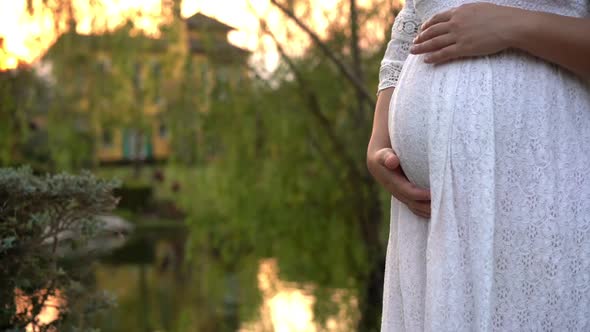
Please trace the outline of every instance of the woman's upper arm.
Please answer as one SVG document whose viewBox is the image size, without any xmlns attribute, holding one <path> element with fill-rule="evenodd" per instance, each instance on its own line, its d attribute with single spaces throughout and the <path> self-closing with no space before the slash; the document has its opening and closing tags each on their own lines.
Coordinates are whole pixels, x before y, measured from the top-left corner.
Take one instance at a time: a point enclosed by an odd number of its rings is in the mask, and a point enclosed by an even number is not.
<svg viewBox="0 0 590 332">
<path fill-rule="evenodd" d="M 389 42 L 384 56 L 381 62 L 379 74 L 379 82 L 378 91 L 388 88 L 396 86 L 400 75 L 403 64 L 409 54 L 409 49 L 418 32 L 421 22 L 414 8 L 413 0 L 406 0 L 402 9 L 396 17 L 391 32 L 391 38 Z"/>
</svg>

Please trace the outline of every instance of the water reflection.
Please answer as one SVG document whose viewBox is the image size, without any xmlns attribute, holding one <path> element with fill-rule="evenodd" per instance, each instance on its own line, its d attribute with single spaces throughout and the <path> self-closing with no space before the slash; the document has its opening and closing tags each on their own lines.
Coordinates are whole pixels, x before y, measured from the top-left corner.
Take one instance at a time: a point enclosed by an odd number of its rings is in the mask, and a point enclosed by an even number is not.
<svg viewBox="0 0 590 332">
<path fill-rule="evenodd" d="M 44 299 L 42 308 L 40 312 L 33 321 L 26 326 L 26 332 L 37 332 L 43 330 L 43 327 L 53 322 L 59 318 L 60 309 L 65 307 L 66 303 L 60 291 L 56 289 L 55 294 L 47 294 L 47 291 L 41 291 L 37 294 L 40 298 Z M 15 299 L 17 314 L 21 314 L 26 313 L 28 317 L 32 317 L 31 312 L 33 308 L 32 299 L 24 294 L 21 290 L 17 289 L 15 292 Z M 54 331 L 54 329 L 49 329 L 49 332 Z"/>
<path fill-rule="evenodd" d="M 264 332 L 269 331 L 286 332 L 355 331 L 358 317 L 358 303 L 349 290 L 320 290 L 312 282 L 303 284 L 284 281 L 279 276 L 280 263 L 275 259 L 264 259 L 259 261 L 249 258 L 240 259 L 240 268 L 230 267 L 214 253 L 203 249 L 188 267 L 185 261 L 184 252 L 187 237 L 185 228 L 174 231 L 142 232 L 140 228 L 126 246 L 116 251 L 109 257 L 105 257 L 95 270 L 95 287 L 112 292 L 117 297 L 118 306 L 102 317 L 99 324 L 102 331 L 216 331 Z M 336 308 L 326 317 L 318 317 L 317 310 L 318 298 Z"/>
<path fill-rule="evenodd" d="M 316 299 L 313 294 L 314 286 L 310 284 L 303 286 L 283 281 L 279 278 L 277 261 L 273 259 L 265 259 L 260 262 L 258 274 L 258 287 L 263 297 L 263 303 L 260 309 L 260 321 L 244 324 L 239 332 L 262 332 L 266 331 L 287 332 L 313 332 L 325 330 L 330 331 L 353 331 L 356 324 L 354 312 L 357 308 L 357 302 L 356 298 L 348 296 L 344 290 L 337 290 L 332 293 L 331 300 L 340 307 L 336 315 L 327 318 L 325 329 L 314 319 L 313 309 Z M 345 302 L 347 298 L 349 303 Z"/>
</svg>

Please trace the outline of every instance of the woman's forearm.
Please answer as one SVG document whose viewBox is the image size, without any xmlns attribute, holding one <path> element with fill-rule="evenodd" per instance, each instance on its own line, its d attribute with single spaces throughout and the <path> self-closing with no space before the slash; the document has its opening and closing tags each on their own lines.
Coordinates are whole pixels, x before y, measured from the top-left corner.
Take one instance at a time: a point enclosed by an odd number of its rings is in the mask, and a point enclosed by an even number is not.
<svg viewBox="0 0 590 332">
<path fill-rule="evenodd" d="M 520 49 L 545 60 L 558 64 L 585 78 L 590 78 L 590 19 L 570 17 L 547 13 L 522 10 L 510 9 L 512 17 L 507 38 L 510 47 Z"/>
<path fill-rule="evenodd" d="M 414 45 L 410 49 L 413 54 L 425 54 L 424 62 L 438 64 L 465 57 L 482 56 L 498 53 L 508 48 L 513 48 L 522 50 L 547 61 L 568 69 L 581 77 L 590 78 L 590 19 L 564 16 L 481 2 L 466 4 L 434 15 L 422 25 L 421 32 L 414 41 Z"/>
<path fill-rule="evenodd" d="M 388 129 L 388 114 L 390 101 L 393 93 L 394 88 L 388 88 L 381 91 L 378 96 L 374 116 L 372 133 L 368 148 L 368 153 L 374 152 L 382 148 L 391 147 Z"/>
</svg>

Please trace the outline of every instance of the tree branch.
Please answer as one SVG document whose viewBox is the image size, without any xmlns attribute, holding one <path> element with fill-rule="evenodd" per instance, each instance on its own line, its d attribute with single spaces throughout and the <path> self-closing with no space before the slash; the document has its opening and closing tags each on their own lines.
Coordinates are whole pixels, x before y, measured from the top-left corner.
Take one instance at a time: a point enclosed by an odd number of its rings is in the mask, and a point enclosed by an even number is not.
<svg viewBox="0 0 590 332">
<path fill-rule="evenodd" d="M 372 94 L 370 94 L 361 79 L 354 74 L 341 60 L 337 58 L 333 51 L 319 38 L 319 36 L 308 27 L 290 10 L 286 7 L 276 1 L 278 0 L 270 0 L 272 4 L 278 8 L 289 17 L 311 38 L 315 45 L 319 47 L 324 54 L 336 65 L 339 70 L 353 86 L 358 93 L 362 94 L 369 106 L 374 109 L 376 104 Z"/>
<path fill-rule="evenodd" d="M 347 150 L 334 131 L 330 122 L 327 117 L 323 114 L 317 95 L 308 88 L 310 86 L 292 60 L 286 53 L 281 45 L 277 40 L 275 35 L 269 30 L 264 22 L 260 20 L 261 27 L 274 41 L 280 54 L 292 72 L 301 89 L 301 92 L 308 105 L 309 110 L 319 123 L 331 142 L 336 155 L 341 158 L 348 169 L 350 174 L 354 177 L 354 183 L 363 184 L 363 178 L 362 173 L 358 168 L 353 158 L 346 152 Z"/>
<path fill-rule="evenodd" d="M 364 81 L 364 77 L 363 73 L 358 33 L 358 9 L 356 0 L 349 0 L 350 22 L 351 39 L 350 44 L 352 55 L 352 68 L 355 75 L 361 82 Z M 357 118 L 363 127 L 367 124 L 368 118 L 364 108 L 365 100 L 365 96 L 357 90 L 358 113 Z"/>
</svg>

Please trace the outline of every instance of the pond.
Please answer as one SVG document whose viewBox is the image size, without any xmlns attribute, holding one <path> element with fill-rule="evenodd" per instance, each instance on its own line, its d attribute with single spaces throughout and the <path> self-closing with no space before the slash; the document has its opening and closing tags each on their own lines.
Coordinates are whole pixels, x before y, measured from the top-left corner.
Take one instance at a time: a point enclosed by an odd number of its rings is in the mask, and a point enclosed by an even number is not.
<svg viewBox="0 0 590 332">
<path fill-rule="evenodd" d="M 357 301 L 352 290 L 319 288 L 314 282 L 290 282 L 283 279 L 280 272 L 281 262 L 273 258 L 253 259 L 245 256 L 242 263 L 231 267 L 221 261 L 214 251 L 203 250 L 189 259 L 185 256 L 188 239 L 185 227 L 160 227 L 138 228 L 122 247 L 101 258 L 94 268 L 95 287 L 109 292 L 115 296 L 117 305 L 97 316 L 97 325 L 103 331 L 222 331 L 259 332 L 273 331 L 290 332 L 311 331 L 354 331 L 358 318 Z"/>
</svg>

